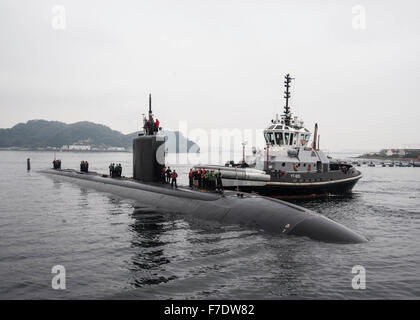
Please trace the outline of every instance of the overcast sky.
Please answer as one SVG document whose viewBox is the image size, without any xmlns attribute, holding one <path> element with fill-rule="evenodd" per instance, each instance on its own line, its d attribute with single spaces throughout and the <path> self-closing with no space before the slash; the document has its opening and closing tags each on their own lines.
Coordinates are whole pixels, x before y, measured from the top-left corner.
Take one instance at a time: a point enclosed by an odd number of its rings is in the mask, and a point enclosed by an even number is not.
<svg viewBox="0 0 420 320">
<path fill-rule="evenodd" d="M 308 128 L 312 130 L 315 122 L 319 122 L 322 147 L 332 150 L 357 150 L 416 145 L 420 149 L 419 72 L 420 1 L 326 1 L 202 0 L 104 1 L 79 1 L 1 0 L 0 8 L 0 127 L 5 128 L 33 119 L 59 120 L 69 123 L 85 120 L 104 124 L 125 133 L 139 130 L 141 114 L 147 111 L 147 94 L 152 92 L 154 111 L 164 127 L 177 128 L 179 120 L 187 120 L 189 128 L 233 128 L 245 129 L 266 127 L 274 115 L 283 111 L 283 77 L 287 72 L 297 79 L 292 84 L 292 112 L 302 116 Z M 354 29 L 354 5 L 362 5 L 366 11 L 365 29 Z M 51 11 L 56 4 L 65 7 L 66 29 L 55 29 L 57 12 Z"/>
</svg>

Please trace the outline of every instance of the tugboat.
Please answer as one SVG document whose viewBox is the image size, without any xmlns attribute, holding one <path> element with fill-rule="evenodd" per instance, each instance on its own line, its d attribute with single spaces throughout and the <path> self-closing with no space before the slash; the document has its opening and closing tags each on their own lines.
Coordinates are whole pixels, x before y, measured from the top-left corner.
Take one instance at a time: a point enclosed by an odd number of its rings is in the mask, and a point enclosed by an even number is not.
<svg viewBox="0 0 420 320">
<path fill-rule="evenodd" d="M 314 136 L 311 145 L 309 145 L 312 133 L 304 127 L 304 122 L 297 117 L 292 115 L 289 104 L 290 94 L 290 84 L 292 79 L 288 73 L 285 77 L 285 101 L 284 114 L 275 117 L 264 131 L 266 147 L 258 152 L 254 147 L 253 154 L 243 159 L 241 163 L 235 164 L 231 161 L 224 166 L 196 166 L 195 169 L 204 168 L 210 170 L 221 170 L 224 189 L 234 189 L 249 192 L 255 192 L 259 194 L 274 197 L 307 196 L 349 193 L 362 175 L 353 165 L 337 161 L 331 161 L 319 148 L 318 124 L 315 124 Z"/>
</svg>

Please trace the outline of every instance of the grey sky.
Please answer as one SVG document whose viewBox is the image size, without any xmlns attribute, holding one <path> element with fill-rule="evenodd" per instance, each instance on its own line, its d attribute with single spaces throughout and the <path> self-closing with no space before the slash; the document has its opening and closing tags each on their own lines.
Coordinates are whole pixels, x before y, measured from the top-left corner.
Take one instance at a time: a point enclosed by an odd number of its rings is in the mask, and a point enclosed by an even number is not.
<svg viewBox="0 0 420 320">
<path fill-rule="evenodd" d="M 281 113 L 283 108 L 283 75 L 290 72 L 296 79 L 292 87 L 292 111 L 302 116 L 308 128 L 312 129 L 315 121 L 319 122 L 322 147 L 334 150 L 375 149 L 420 143 L 419 45 L 420 21 L 418 17 L 419 1 L 249 1 L 199 1 L 65 1 L 1 0 L 0 6 L 0 127 L 7 127 L 32 119 L 58 120 L 68 122 L 86 120 L 104 124 L 126 133 L 138 130 L 141 112 L 146 111 L 148 93 L 152 91 L 154 110 L 164 127 L 178 128 L 178 120 L 187 120 L 189 128 L 264 128 L 276 112 Z M 66 30 L 54 30 L 51 25 L 53 6 L 59 4 L 66 8 Z M 352 29 L 352 7 L 359 4 L 366 8 L 366 30 Z"/>
</svg>

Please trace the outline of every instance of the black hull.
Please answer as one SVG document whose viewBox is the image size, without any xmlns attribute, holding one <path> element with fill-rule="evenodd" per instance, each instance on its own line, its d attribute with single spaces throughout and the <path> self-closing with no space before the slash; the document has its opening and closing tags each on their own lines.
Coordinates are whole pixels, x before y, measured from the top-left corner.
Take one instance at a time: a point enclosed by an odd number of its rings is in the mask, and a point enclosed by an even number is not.
<svg viewBox="0 0 420 320">
<path fill-rule="evenodd" d="M 235 224 L 272 233 L 305 236 L 318 240 L 337 243 L 361 243 L 367 241 L 364 237 L 341 225 L 325 217 L 305 208 L 278 200 L 247 194 L 238 197 L 235 192 L 227 192 L 223 195 L 190 190 L 186 188 L 173 189 L 165 184 L 140 182 L 132 179 L 120 178 L 116 179 L 107 177 L 94 173 L 80 173 L 73 170 L 51 170 L 41 171 L 61 180 L 77 183 L 84 188 L 90 188 L 111 194 L 115 196 L 135 200 L 144 205 L 162 212 L 181 214 L 196 219 L 209 220 L 229 225 Z"/>
<path fill-rule="evenodd" d="M 296 197 L 332 195 L 339 195 L 351 193 L 354 186 L 361 177 L 355 179 L 339 181 L 331 181 L 330 183 L 320 184 L 302 185 L 294 184 L 296 185 L 286 184 L 270 184 L 263 186 L 240 186 L 238 190 L 245 192 L 254 192 L 264 196 L 277 197 L 281 198 L 284 197 Z M 237 189 L 237 187 L 229 187 L 225 189 Z"/>
</svg>

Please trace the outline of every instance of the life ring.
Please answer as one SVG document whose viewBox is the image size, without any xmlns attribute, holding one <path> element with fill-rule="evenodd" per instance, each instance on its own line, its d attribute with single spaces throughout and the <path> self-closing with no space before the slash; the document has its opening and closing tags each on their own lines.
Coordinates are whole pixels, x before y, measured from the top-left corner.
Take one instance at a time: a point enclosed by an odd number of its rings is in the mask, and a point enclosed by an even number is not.
<svg viewBox="0 0 420 320">
<path fill-rule="evenodd" d="M 311 164 L 308 164 L 308 172 L 312 171 L 311 170 Z"/>
<path fill-rule="evenodd" d="M 299 165 L 295 163 L 293 166 L 294 171 L 298 171 L 299 166 L 297 166 Z"/>
<path fill-rule="evenodd" d="M 305 139 L 301 139 L 301 143 L 303 147 L 306 143 L 306 140 Z"/>
</svg>

